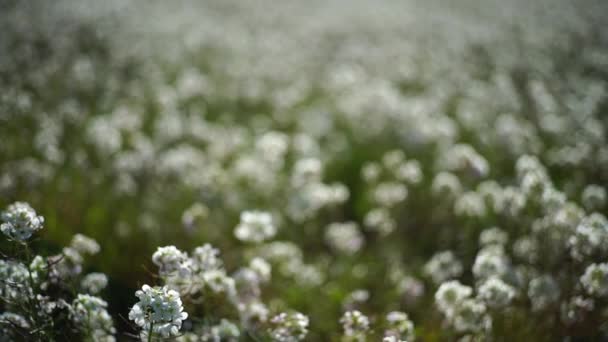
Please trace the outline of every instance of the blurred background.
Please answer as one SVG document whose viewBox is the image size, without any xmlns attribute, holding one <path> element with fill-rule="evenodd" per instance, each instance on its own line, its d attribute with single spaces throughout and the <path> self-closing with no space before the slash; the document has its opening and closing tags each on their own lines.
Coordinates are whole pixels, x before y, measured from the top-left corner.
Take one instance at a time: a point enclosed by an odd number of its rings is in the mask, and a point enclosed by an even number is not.
<svg viewBox="0 0 608 342">
<path fill-rule="evenodd" d="M 45 230 L 35 242 L 37 248 L 57 254 L 76 232 L 95 238 L 103 249 L 87 262 L 87 271 L 105 272 L 111 280 L 105 294 L 120 331 L 128 329 L 119 315 L 126 316 L 138 286 L 155 281 L 150 257 L 158 246 L 174 245 L 185 251 L 209 242 L 220 249 L 228 270 L 233 270 L 258 247 L 245 246 L 232 235 L 242 210 L 258 209 L 272 212 L 280 227 L 277 239 L 288 255 L 301 254 L 299 268 L 276 272 L 263 297 L 311 316 L 311 340 L 335 340 L 341 331 L 337 320 L 355 290 L 364 289 L 372 296 L 361 304 L 366 312 L 384 312 L 388 308 L 407 308 L 424 340 L 441 340 L 441 316 L 429 310 L 434 290 L 419 268 L 438 251 L 455 248 L 466 266 L 474 262 L 478 229 L 500 222 L 496 217 L 473 222 L 452 213 L 452 207 L 431 194 L 432 183 L 439 171 L 454 171 L 465 189 L 473 189 L 485 177 L 507 185 L 515 179 L 515 162 L 522 154 L 535 154 L 545 163 L 556 186 L 577 199 L 587 184 L 608 184 L 607 109 L 608 53 L 607 2 L 602 0 L 422 1 L 314 1 L 233 1 L 15 1 L 0 1 L 0 207 L 17 200 L 29 202 L 46 220 Z M 390 219 L 390 238 L 363 228 L 364 247 L 359 247 L 356 238 L 338 249 L 324 233 L 326 226 L 337 221 L 372 225 L 368 213 L 384 200 Z M 402 151 L 385 160 L 412 161 L 399 181 L 407 185 L 406 195 L 393 181 L 379 198 L 361 172 L 394 150 Z M 540 317 L 498 328 L 497 337 L 520 330 L 529 340 L 551 340 L 566 333 Z M 450 159 L 459 143 L 471 147 L 486 160 L 455 171 Z M 310 193 L 297 182 L 308 173 L 295 165 L 306 158 L 320 161 L 311 168 L 317 192 Z"/>
</svg>

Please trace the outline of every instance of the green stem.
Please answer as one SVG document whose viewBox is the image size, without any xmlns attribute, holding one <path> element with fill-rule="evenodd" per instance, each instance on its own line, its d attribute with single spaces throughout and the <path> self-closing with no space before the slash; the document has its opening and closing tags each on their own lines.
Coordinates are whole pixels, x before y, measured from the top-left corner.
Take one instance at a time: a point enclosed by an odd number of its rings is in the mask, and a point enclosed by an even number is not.
<svg viewBox="0 0 608 342">
<path fill-rule="evenodd" d="M 154 323 L 153 325 L 153 321 L 151 321 L 150 326 L 148 333 L 148 342 L 152 342 L 153 329 Z"/>
<path fill-rule="evenodd" d="M 34 296 L 35 292 L 35 287 L 32 274 L 30 267 L 31 266 L 32 258 L 30 250 L 28 244 L 24 242 L 23 245 L 25 250 L 26 258 L 26 264 L 25 266 L 28 272 L 28 285 L 32 292 L 30 296 L 29 291 L 26 291 L 26 295 L 28 303 L 30 307 L 30 319 L 35 327 L 39 329 L 37 316 L 38 310 L 37 306 L 35 302 L 32 297 Z M 42 341 L 41 334 L 44 335 L 43 331 L 40 330 L 36 332 L 38 342 L 39 341 Z"/>
</svg>

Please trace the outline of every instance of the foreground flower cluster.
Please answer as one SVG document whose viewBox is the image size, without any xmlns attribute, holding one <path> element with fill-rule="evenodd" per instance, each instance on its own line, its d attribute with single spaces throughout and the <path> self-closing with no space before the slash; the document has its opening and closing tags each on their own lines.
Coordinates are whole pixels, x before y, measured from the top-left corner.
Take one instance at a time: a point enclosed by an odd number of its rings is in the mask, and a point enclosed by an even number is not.
<svg viewBox="0 0 608 342">
<path fill-rule="evenodd" d="M 108 303 L 96 295 L 106 287 L 108 280 L 105 274 L 99 273 L 83 274 L 84 256 L 97 254 L 101 247 L 93 240 L 83 235 L 75 235 L 68 247 L 64 248 L 59 254 L 50 256 L 34 255 L 31 246 L 34 234 L 42 229 L 44 220 L 28 203 L 17 202 L 8 206 L 2 213 L 2 232 L 7 239 L 15 253 L 7 258 L 0 259 L 0 299 L 2 299 L 2 312 L 0 320 L 0 336 L 2 340 L 50 341 L 76 337 L 88 341 L 115 341 L 114 336 L 116 332 L 112 318 L 107 310 Z"/>
<path fill-rule="evenodd" d="M 57 0 L 0 4 L 0 234 L 0 341 L 130 340 L 225 341 L 537 341 L 608 340 L 608 53 L 603 28 L 608 5 L 599 0 L 463 1 L 448 5 L 440 1 L 240 1 L 236 0 L 132 1 Z"/>
</svg>

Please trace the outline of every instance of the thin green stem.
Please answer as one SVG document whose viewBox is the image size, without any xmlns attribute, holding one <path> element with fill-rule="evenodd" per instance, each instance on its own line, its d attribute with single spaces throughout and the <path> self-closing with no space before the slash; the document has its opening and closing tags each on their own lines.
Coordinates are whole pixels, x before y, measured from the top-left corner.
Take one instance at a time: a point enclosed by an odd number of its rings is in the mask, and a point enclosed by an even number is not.
<svg viewBox="0 0 608 342">
<path fill-rule="evenodd" d="M 150 327 L 148 333 L 148 342 L 152 342 L 153 328 L 154 324 L 152 320 L 151 319 Z"/>
<path fill-rule="evenodd" d="M 30 319 L 35 327 L 38 328 L 38 321 L 37 317 L 38 309 L 36 303 L 33 299 L 35 292 L 35 286 L 32 273 L 30 268 L 32 260 L 31 252 L 28 245 L 25 241 L 23 244 L 25 250 L 26 260 L 26 264 L 25 266 L 28 272 L 28 282 L 29 288 L 32 292 L 31 294 L 27 290 L 25 295 L 26 295 L 28 303 L 30 307 Z M 43 331 L 36 332 L 38 342 L 43 340 L 40 335 L 44 335 Z"/>
</svg>

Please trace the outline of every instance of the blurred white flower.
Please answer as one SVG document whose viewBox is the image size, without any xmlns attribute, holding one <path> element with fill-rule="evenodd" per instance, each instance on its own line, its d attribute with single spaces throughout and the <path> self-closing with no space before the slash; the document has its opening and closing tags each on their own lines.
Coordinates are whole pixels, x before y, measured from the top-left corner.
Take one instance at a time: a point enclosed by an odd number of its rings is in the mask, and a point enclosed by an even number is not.
<svg viewBox="0 0 608 342">
<path fill-rule="evenodd" d="M 241 241 L 257 243 L 270 239 L 276 234 L 277 230 L 270 213 L 258 211 L 246 211 L 240 214 L 240 222 L 236 227 L 234 231 L 235 237 Z"/>
<path fill-rule="evenodd" d="M 24 241 L 28 239 L 36 232 L 43 228 L 44 218 L 37 215 L 35 210 L 28 204 L 24 202 L 15 202 L 7 207 L 7 209 L 2 213 L 1 217 L 3 222 L 0 226 L 1 232 L 13 240 Z"/>
</svg>

